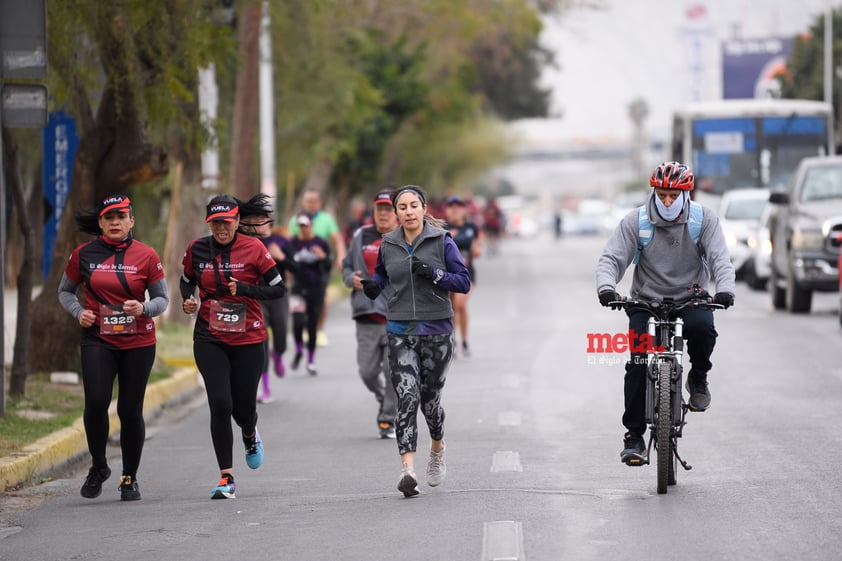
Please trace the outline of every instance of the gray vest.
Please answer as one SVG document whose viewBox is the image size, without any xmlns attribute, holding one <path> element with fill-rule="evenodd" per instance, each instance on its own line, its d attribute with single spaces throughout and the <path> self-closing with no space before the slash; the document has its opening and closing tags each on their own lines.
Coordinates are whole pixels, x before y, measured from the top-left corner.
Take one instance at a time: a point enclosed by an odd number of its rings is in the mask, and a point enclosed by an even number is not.
<svg viewBox="0 0 842 561">
<path fill-rule="evenodd" d="M 444 238 L 449 234 L 446 230 L 434 227 L 425 221 L 424 228 L 414 242 L 411 255 L 406 244 L 402 226 L 384 235 L 380 250 L 382 262 L 386 269 L 392 290 L 387 317 L 391 321 L 424 321 L 452 318 L 453 312 L 448 291 L 437 286 L 432 281 L 413 275 L 411 269 L 411 256 L 413 256 L 435 268 L 446 272 L 444 253 Z"/>
</svg>

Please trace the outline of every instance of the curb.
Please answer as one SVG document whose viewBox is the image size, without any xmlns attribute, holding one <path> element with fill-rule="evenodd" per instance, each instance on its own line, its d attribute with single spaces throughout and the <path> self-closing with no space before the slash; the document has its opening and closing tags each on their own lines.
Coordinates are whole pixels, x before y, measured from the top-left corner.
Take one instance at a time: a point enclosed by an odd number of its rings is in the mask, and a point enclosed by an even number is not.
<svg viewBox="0 0 842 561">
<path fill-rule="evenodd" d="M 7 490 L 31 483 L 38 483 L 41 478 L 55 469 L 67 464 L 77 457 L 88 453 L 87 444 L 83 421 L 79 417 L 72 426 L 48 435 L 29 445 L 13 455 L 0 459 L 0 489 Z M 144 405 L 144 417 L 148 421 L 156 416 L 161 409 L 184 400 L 200 389 L 198 371 L 195 367 L 185 367 L 177 371 L 169 378 L 149 385 L 146 390 Z M 116 402 L 112 402 L 109 412 L 110 434 L 118 433 L 121 423 L 116 413 Z"/>
</svg>

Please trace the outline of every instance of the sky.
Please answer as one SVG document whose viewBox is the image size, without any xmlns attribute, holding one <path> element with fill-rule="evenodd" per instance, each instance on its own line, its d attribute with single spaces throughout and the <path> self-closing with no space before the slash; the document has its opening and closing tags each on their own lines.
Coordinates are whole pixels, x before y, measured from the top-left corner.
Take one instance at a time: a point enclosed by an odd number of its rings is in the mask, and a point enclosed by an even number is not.
<svg viewBox="0 0 842 561">
<path fill-rule="evenodd" d="M 840 5 L 840 1 L 820 0 L 603 0 L 604 10 L 575 10 L 547 18 L 541 42 L 556 54 L 558 69 L 545 71 L 542 84 L 552 89 L 551 112 L 562 120 L 535 125 L 534 133 L 572 141 L 623 141 L 630 137 L 632 128 L 628 115 L 629 103 L 637 98 L 645 100 L 650 110 L 645 126 L 651 138 L 667 137 L 671 113 L 674 108 L 692 100 L 721 99 L 721 40 L 735 37 L 747 38 L 788 37 L 807 31 L 818 15 L 822 14 L 829 4 Z M 703 5 L 703 15 L 693 20 L 687 18 L 687 10 Z"/>
</svg>

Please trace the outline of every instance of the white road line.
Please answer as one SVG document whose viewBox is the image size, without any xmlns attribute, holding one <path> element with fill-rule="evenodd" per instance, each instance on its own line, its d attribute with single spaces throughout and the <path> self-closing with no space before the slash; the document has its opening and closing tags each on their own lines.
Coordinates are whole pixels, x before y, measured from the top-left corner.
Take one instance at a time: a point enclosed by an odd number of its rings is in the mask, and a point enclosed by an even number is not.
<svg viewBox="0 0 842 561">
<path fill-rule="evenodd" d="M 500 412 L 498 415 L 498 424 L 501 426 L 521 426 L 521 416 L 520 412 L 514 411 L 508 411 L 506 412 Z"/>
<path fill-rule="evenodd" d="M 520 460 L 519 453 L 515 451 L 496 451 L 492 461 L 491 472 L 522 472 L 522 467 Z"/>
<path fill-rule="evenodd" d="M 483 536 L 482 561 L 519 561 L 525 559 L 523 541 L 522 523 L 518 521 L 495 521 L 484 523 Z"/>
</svg>

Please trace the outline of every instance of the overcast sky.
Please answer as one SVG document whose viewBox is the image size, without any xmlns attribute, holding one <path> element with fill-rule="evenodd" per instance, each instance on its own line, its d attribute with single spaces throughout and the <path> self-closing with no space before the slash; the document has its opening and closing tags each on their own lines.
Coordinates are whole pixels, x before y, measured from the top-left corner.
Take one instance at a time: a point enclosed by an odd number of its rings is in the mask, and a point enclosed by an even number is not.
<svg viewBox="0 0 842 561">
<path fill-rule="evenodd" d="M 601 11 L 573 11 L 547 20 L 542 43 L 557 53 L 558 70 L 547 71 L 543 83 L 553 89 L 553 112 L 563 115 L 562 120 L 552 126 L 553 135 L 572 140 L 579 138 L 622 139 L 629 137 L 631 126 L 628 117 L 628 105 L 633 99 L 642 98 L 648 103 L 650 111 L 647 127 L 653 137 L 664 136 L 668 131 L 671 111 L 677 106 L 693 99 L 717 99 L 721 97 L 721 40 L 738 35 L 743 38 L 788 37 L 806 31 L 815 19 L 829 4 L 828 0 L 602 0 L 608 7 Z M 703 17 L 691 21 L 687 16 L 688 8 L 704 5 Z M 695 47 L 690 37 L 693 31 L 699 39 Z"/>
</svg>

